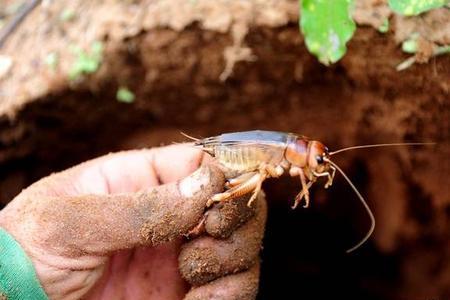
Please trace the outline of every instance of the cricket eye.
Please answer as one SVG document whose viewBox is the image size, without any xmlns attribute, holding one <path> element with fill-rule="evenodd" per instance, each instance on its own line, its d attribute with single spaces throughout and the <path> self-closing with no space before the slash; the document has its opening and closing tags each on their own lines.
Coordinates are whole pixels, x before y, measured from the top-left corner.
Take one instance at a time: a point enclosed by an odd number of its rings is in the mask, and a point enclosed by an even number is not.
<svg viewBox="0 0 450 300">
<path fill-rule="evenodd" d="M 316 157 L 316 161 L 318 164 L 322 164 L 324 162 L 323 157 L 324 156 L 318 155 Z"/>
</svg>

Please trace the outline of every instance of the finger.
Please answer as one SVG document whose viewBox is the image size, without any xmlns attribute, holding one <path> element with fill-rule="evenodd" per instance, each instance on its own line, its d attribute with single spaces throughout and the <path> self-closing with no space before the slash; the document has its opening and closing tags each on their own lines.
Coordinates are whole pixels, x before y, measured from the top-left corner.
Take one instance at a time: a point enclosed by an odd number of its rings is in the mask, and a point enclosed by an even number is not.
<svg viewBox="0 0 450 300">
<path fill-rule="evenodd" d="M 186 233 L 196 224 L 203 214 L 206 202 L 213 194 L 222 191 L 224 183 L 223 174 L 217 168 L 210 166 L 204 166 L 181 181 L 156 187 L 137 193 L 105 195 L 66 196 L 62 197 L 41 197 L 38 202 L 31 199 L 21 199 L 30 205 L 22 205 L 20 210 L 15 211 L 15 218 L 21 218 L 20 224 L 22 231 L 20 235 L 42 242 L 47 249 L 56 246 L 62 251 L 68 251 L 67 256 L 80 255 L 88 253 L 101 254 L 107 254 L 113 251 L 134 247 L 140 245 L 155 245 L 170 241 L 179 236 Z"/>
<path fill-rule="evenodd" d="M 243 272 L 222 277 L 202 286 L 194 287 L 188 292 L 184 299 L 185 300 L 237 300 L 244 299 L 248 300 L 255 299 L 258 291 L 259 275 L 260 271 L 259 266 L 259 262 L 250 269 Z"/>
<path fill-rule="evenodd" d="M 185 177 L 198 168 L 203 159 L 203 152 L 191 146 L 180 144 L 165 147 L 141 150 L 125 151 L 106 155 L 86 162 L 59 173 L 54 174 L 37 182 L 28 188 L 26 192 L 31 192 L 36 194 L 54 196 L 89 194 L 108 194 L 134 192 L 156 185 L 175 181 Z"/>
<path fill-rule="evenodd" d="M 251 267 L 259 260 L 258 256 L 260 251 L 267 211 L 265 199 L 260 195 L 257 202 L 257 211 L 256 216 L 234 232 L 228 239 L 222 240 L 218 240 L 208 236 L 198 238 L 184 245 L 179 257 L 179 261 L 180 273 L 190 284 L 195 286 L 204 284 L 219 277 L 245 270 Z"/>
<path fill-rule="evenodd" d="M 248 207 L 247 202 L 248 204 L 249 195 L 245 195 L 245 196 L 238 198 L 219 204 L 214 205 L 208 212 L 205 223 L 205 229 L 208 234 L 215 238 L 220 239 L 228 238 L 235 230 L 255 215 L 255 211 L 256 205 L 252 205 L 252 207 Z"/>
</svg>

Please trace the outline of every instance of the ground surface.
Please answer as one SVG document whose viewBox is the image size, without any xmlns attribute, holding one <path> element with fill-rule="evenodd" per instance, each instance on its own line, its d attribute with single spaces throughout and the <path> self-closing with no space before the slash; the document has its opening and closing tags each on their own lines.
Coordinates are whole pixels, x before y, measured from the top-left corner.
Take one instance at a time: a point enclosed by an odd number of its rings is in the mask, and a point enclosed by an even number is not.
<svg viewBox="0 0 450 300">
<path fill-rule="evenodd" d="M 56 1 L 36 9 L 0 50 L 0 55 L 12 59 L 12 65 L 0 79 L 0 199 L 5 204 L 25 186 L 44 175 L 108 151 L 169 143 L 182 140 L 180 130 L 196 136 L 206 136 L 223 132 L 258 128 L 296 132 L 321 140 L 332 149 L 358 144 L 411 141 L 437 141 L 435 147 L 362 150 L 339 155 L 335 160 L 351 176 L 376 213 L 377 229 L 370 243 L 354 255 L 348 256 L 342 253 L 361 236 L 367 226 L 367 218 L 350 189 L 340 178 L 330 190 L 313 189 L 312 209 L 289 211 L 289 202 L 298 191 L 299 183 L 288 178 L 268 182 L 269 217 L 263 257 L 260 299 L 272 299 L 276 296 L 304 295 L 305 299 L 340 295 L 352 299 L 450 299 L 450 200 L 448 186 L 450 139 L 449 113 L 450 77 L 450 56 L 429 57 L 431 46 L 450 44 L 450 10 L 437 10 L 418 18 L 407 19 L 392 15 L 383 1 L 361 1 L 354 14 L 359 26 L 342 61 L 330 68 L 322 66 L 306 50 L 297 26 L 297 1 L 184 1 L 85 1 L 79 0 L 68 2 Z M 102 41 L 104 48 L 100 69 L 94 74 L 70 81 L 68 74 L 77 58 L 72 49 L 77 46 L 88 50 L 95 41 Z M 419 32 L 423 39 L 417 60 L 426 61 L 399 72 L 394 67 L 409 57 L 401 51 L 399 43 L 414 32 Z M 133 104 L 120 103 L 115 99 L 118 86 L 126 86 L 137 96 Z M 386 16 L 390 18 L 390 31 L 384 35 L 376 30 Z M 74 16 L 67 21 L 60 18 L 65 8 L 73 11 Z M 57 53 L 58 63 L 50 66 L 47 59 L 50 53 Z"/>
</svg>

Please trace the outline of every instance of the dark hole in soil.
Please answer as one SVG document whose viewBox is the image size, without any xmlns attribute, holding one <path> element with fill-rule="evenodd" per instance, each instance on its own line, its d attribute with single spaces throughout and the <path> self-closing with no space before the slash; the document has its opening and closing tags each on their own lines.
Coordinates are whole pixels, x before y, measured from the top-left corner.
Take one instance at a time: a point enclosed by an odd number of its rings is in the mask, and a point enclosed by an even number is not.
<svg viewBox="0 0 450 300">
<path fill-rule="evenodd" d="M 356 197 L 344 181 L 338 178 L 332 188 L 327 191 L 322 191 L 320 185 L 312 190 L 313 203 L 309 209 L 299 208 L 293 212 L 290 207 L 299 183 L 292 179 L 286 178 L 282 180 L 269 182 L 266 189 L 269 202 L 269 215 L 262 259 L 262 270 L 260 299 L 271 299 L 278 298 L 293 299 L 296 295 L 310 299 L 322 299 L 338 296 L 344 296 L 348 299 L 378 299 L 383 295 L 382 291 L 396 285 L 396 258 L 380 254 L 370 242 L 352 254 L 346 254 L 345 250 L 355 244 L 368 228 L 365 212 L 361 209 Z M 363 186 L 367 181 L 367 174 L 364 170 L 364 162 L 356 160 L 349 176 L 354 179 L 354 183 L 364 192 Z"/>
</svg>

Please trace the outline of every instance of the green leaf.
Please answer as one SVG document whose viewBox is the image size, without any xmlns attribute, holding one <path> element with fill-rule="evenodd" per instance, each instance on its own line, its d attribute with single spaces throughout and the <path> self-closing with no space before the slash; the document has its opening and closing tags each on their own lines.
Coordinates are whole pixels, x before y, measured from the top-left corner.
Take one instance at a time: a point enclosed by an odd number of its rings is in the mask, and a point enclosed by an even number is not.
<svg viewBox="0 0 450 300">
<path fill-rule="evenodd" d="M 450 0 L 389 0 L 389 5 L 391 9 L 397 13 L 408 16 L 417 15 L 426 11 L 443 6 L 450 3 Z"/>
<path fill-rule="evenodd" d="M 414 40 L 409 39 L 411 40 L 407 40 L 402 43 L 402 48 L 403 52 L 408 53 L 416 53 L 417 51 L 417 42 L 418 41 Z"/>
<path fill-rule="evenodd" d="M 385 18 L 382 23 L 377 30 L 381 33 L 385 33 L 388 32 L 389 28 L 389 19 L 387 18 Z"/>
<path fill-rule="evenodd" d="M 85 51 L 78 46 L 71 46 L 70 48 L 73 53 L 77 56 L 76 59 L 69 72 L 69 79 L 74 80 L 79 79 L 80 75 L 95 73 L 100 66 L 102 61 L 103 45 L 100 41 L 95 41 L 91 46 L 89 53 Z"/>
<path fill-rule="evenodd" d="M 306 45 L 309 51 L 318 57 L 319 61 L 326 65 L 337 62 L 346 52 L 346 44 L 352 37 L 356 27 L 354 22 L 351 17 L 350 11 L 352 6 L 352 0 L 301 0 L 301 10 L 300 27 L 305 37 Z"/>
<path fill-rule="evenodd" d="M 60 21 L 64 22 L 68 22 L 72 21 L 75 17 L 75 11 L 74 11 L 71 9 L 67 8 L 63 10 L 59 17 Z"/>
<path fill-rule="evenodd" d="M 103 43 L 99 41 L 94 41 L 91 47 L 91 52 L 93 56 L 99 59 L 101 58 L 103 51 Z"/>
<path fill-rule="evenodd" d="M 407 39 L 402 42 L 402 51 L 406 53 L 410 53 L 412 54 L 417 52 L 418 45 L 417 44 L 418 38 L 420 37 L 419 33 L 415 32 L 413 32 Z"/>
<path fill-rule="evenodd" d="M 130 103 L 134 102 L 135 98 L 135 97 L 134 93 L 129 90 L 128 88 L 124 87 L 120 87 L 117 92 L 116 97 L 117 101 L 125 103 Z"/>
</svg>

